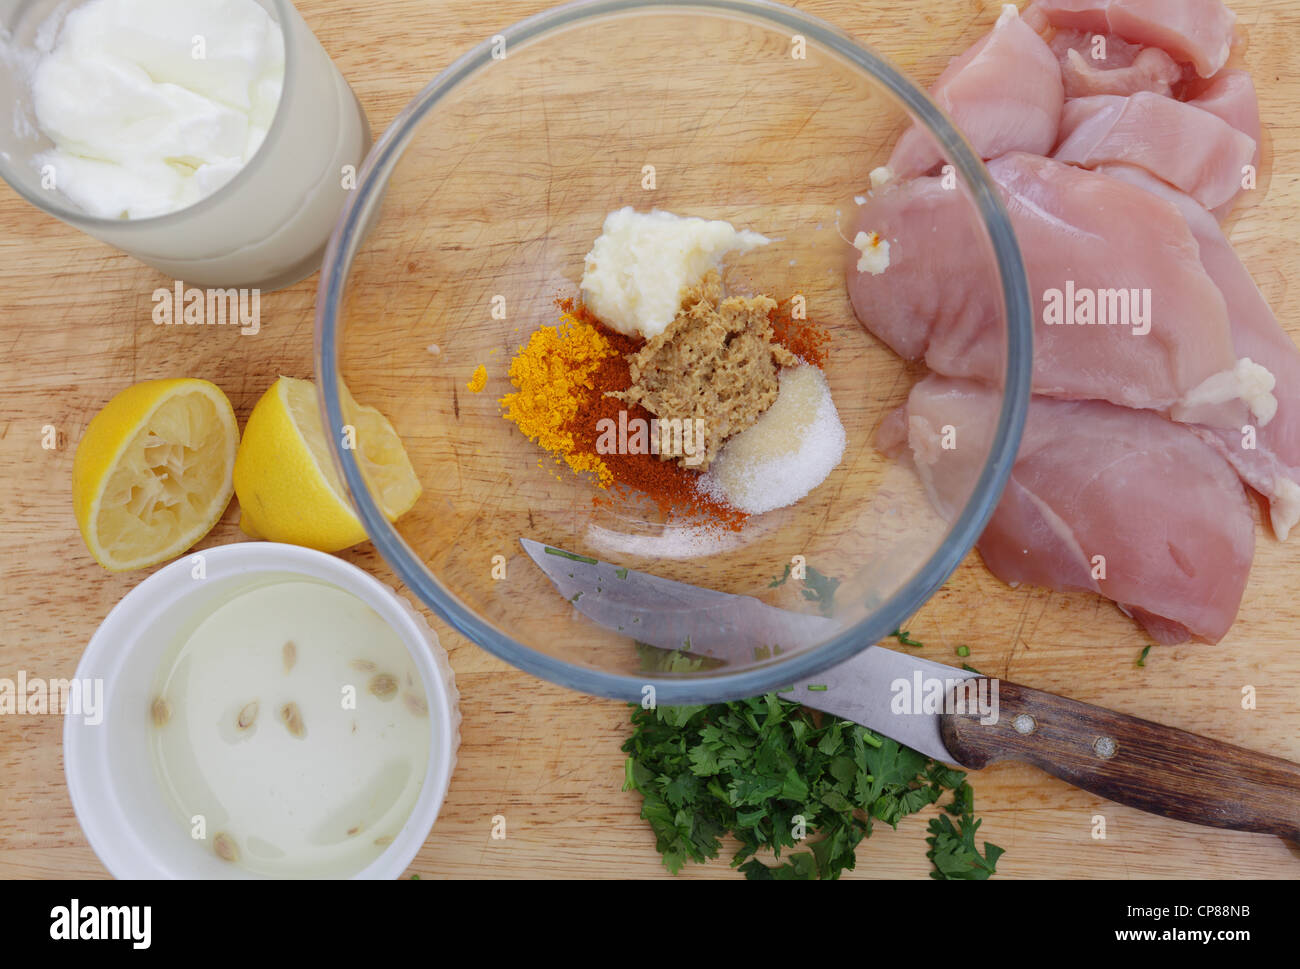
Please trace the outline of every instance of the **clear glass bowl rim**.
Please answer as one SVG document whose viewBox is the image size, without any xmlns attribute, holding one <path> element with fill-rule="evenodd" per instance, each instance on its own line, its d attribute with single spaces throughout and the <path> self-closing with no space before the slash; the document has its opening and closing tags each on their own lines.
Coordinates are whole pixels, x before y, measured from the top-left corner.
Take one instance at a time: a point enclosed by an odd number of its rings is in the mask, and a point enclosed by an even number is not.
<svg viewBox="0 0 1300 969">
<path fill-rule="evenodd" d="M 538 677 L 587 694 L 638 702 L 647 684 L 653 686 L 658 705 L 709 703 L 765 694 L 829 668 L 887 637 L 937 591 L 970 551 L 991 516 L 1011 472 L 1025 422 L 1030 393 L 1032 358 L 1031 306 L 1023 261 L 1009 219 L 986 167 L 930 98 L 884 59 L 823 20 L 768 0 L 575 0 L 522 20 L 500 32 L 507 49 L 558 30 L 623 12 L 690 11 L 737 14 L 808 38 L 865 72 L 887 89 L 930 131 L 965 182 L 989 234 L 998 267 L 1006 312 L 1007 350 L 1003 401 L 989 455 L 968 503 L 937 550 L 898 591 L 869 616 L 826 643 L 777 663 L 744 671 L 677 678 L 654 675 L 620 675 L 574 664 L 532 649 L 498 631 L 441 586 L 372 500 L 352 451 L 341 448 L 337 435 L 327 435 L 336 465 L 352 497 L 362 523 L 381 556 L 426 606 L 468 639 L 512 665 Z M 370 151 L 331 238 L 319 281 L 316 309 L 316 353 L 318 401 L 327 428 L 344 425 L 340 393 L 338 312 L 353 257 L 362 241 L 361 230 L 382 195 L 389 176 L 418 126 L 448 93 L 492 61 L 493 38 L 480 43 L 441 72 L 401 112 Z"/>
</svg>

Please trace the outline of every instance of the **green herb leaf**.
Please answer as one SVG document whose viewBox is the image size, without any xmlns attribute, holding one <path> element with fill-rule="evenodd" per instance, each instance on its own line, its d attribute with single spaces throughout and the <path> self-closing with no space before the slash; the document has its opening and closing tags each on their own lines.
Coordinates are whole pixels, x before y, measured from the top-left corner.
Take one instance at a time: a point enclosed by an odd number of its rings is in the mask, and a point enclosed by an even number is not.
<svg viewBox="0 0 1300 969">
<path fill-rule="evenodd" d="M 841 583 L 840 579 L 827 576 L 811 566 L 804 566 L 803 571 L 803 588 L 801 592 L 805 600 L 817 603 L 822 614 L 829 617 L 833 614 L 835 593 Z M 782 574 L 769 583 L 769 589 L 783 586 L 792 576 L 792 563 L 786 563 Z"/>
<path fill-rule="evenodd" d="M 561 557 L 570 560 L 587 564 L 595 565 L 599 564 L 597 559 L 548 546 L 544 548 L 544 553 Z"/>
<path fill-rule="evenodd" d="M 985 880 L 995 873 L 997 860 L 1003 855 L 1004 849 L 984 841 L 982 855 L 975 845 L 975 835 L 982 822 L 973 817 L 973 793 L 968 783 L 963 782 L 954 792 L 953 802 L 945 808 L 946 813 L 929 822 L 927 843 L 930 847 L 927 854 L 933 865 L 931 877 L 940 880 Z M 959 817 L 955 825 L 952 816 Z"/>
<path fill-rule="evenodd" d="M 806 566 L 805 586 L 803 593 L 806 599 L 817 602 L 823 615 L 829 617 L 833 614 L 834 595 L 840 584 L 840 579 L 826 576 L 811 566 Z"/>
<path fill-rule="evenodd" d="M 1144 668 L 1146 664 L 1146 659 L 1152 647 L 1151 643 L 1145 646 L 1136 662 L 1136 666 L 1140 668 Z"/>
<path fill-rule="evenodd" d="M 688 673 L 721 666 L 721 661 L 710 657 L 690 654 L 682 650 L 672 650 L 662 649 L 640 641 L 634 641 L 642 671 L 656 673 Z"/>
</svg>

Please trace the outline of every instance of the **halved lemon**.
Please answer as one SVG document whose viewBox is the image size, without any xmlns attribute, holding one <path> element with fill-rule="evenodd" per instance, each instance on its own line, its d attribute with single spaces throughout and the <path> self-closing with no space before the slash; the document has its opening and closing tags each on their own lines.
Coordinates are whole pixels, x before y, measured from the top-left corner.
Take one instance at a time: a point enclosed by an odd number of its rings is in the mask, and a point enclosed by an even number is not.
<svg viewBox="0 0 1300 969">
<path fill-rule="evenodd" d="M 251 537 L 302 545 L 331 553 L 362 542 L 368 537 L 349 500 L 332 461 L 312 382 L 282 376 L 267 390 L 250 415 L 234 466 L 234 484 L 241 506 L 241 528 Z M 388 420 L 377 409 L 357 404 L 344 388 L 344 415 L 352 425 L 338 429 L 341 446 L 352 449 L 378 505 L 390 522 L 412 509 L 422 490 L 400 438 Z"/>
<path fill-rule="evenodd" d="M 74 513 L 89 552 L 109 571 L 122 571 L 152 566 L 187 551 L 212 529 L 229 503 L 232 493 L 231 475 L 240 436 L 231 403 L 216 385 L 200 379 L 168 379 L 141 382 L 117 394 L 89 423 L 76 452 L 73 470 Z"/>
</svg>

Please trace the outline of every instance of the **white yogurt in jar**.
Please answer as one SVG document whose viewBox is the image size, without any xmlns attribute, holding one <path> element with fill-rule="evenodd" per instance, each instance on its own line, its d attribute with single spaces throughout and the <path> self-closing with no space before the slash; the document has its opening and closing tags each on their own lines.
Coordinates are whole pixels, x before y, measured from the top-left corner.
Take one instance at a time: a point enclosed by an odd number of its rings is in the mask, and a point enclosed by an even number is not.
<svg viewBox="0 0 1300 969">
<path fill-rule="evenodd" d="M 281 96 L 285 69 L 285 45 L 281 28 L 255 0 L 93 0 L 69 12 L 52 49 L 38 61 L 31 82 L 36 124 L 55 146 L 35 156 L 37 166 L 52 173 L 55 186 L 87 213 L 102 218 L 146 219 L 186 208 L 219 189 L 252 159 L 269 130 Z"/>
</svg>

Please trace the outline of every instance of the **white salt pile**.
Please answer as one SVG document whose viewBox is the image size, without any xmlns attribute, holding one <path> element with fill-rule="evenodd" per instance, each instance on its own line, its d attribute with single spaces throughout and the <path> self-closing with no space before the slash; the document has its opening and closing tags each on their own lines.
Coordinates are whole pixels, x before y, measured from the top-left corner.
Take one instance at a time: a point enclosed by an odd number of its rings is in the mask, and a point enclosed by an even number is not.
<svg viewBox="0 0 1300 969">
<path fill-rule="evenodd" d="M 824 481 L 842 459 L 847 439 L 824 375 L 818 367 L 807 365 L 782 370 L 779 376 L 779 390 L 777 400 L 751 427 L 727 441 L 698 485 L 704 493 L 746 513 L 759 514 L 796 503 Z"/>
</svg>

